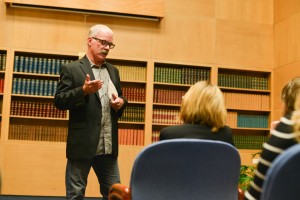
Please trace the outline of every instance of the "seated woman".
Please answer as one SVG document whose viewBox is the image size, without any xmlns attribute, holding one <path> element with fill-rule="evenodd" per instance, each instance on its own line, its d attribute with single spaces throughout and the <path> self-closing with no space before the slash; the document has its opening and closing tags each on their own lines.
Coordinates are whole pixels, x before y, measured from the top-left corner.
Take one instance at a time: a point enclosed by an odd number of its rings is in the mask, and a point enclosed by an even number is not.
<svg viewBox="0 0 300 200">
<path fill-rule="evenodd" d="M 206 81 L 200 81 L 190 87 L 190 88 L 184 96 L 182 100 L 181 109 L 179 117 L 183 124 L 174 126 L 167 127 L 162 129 L 160 133 L 160 140 L 183 138 L 203 139 L 223 141 L 228 143 L 234 145 L 231 129 L 226 125 L 227 111 L 225 105 L 224 98 L 222 93 L 218 86 L 210 84 Z"/>
<path fill-rule="evenodd" d="M 254 180 L 251 182 L 249 190 L 245 192 L 245 199 L 251 200 L 255 200 L 259 199 L 262 192 L 262 188 L 266 173 L 270 166 L 277 156 L 281 154 L 285 150 L 295 144 L 297 144 L 296 138 L 297 134 L 294 133 L 293 126 L 294 124 L 292 119 L 291 121 L 291 117 L 295 108 L 295 103 L 297 95 L 300 90 L 300 78 L 294 78 L 286 84 L 282 90 L 281 95 L 281 99 L 283 103 L 283 115 L 278 123 L 272 128 L 271 126 L 271 135 L 267 142 L 263 144 L 263 149 L 261 153 L 255 174 Z"/>
</svg>

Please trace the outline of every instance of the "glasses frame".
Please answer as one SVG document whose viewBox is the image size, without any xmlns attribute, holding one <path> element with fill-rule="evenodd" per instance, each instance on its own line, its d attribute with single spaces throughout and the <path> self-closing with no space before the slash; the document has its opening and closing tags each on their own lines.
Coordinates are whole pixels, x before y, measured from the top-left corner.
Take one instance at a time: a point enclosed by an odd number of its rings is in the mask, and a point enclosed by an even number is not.
<svg viewBox="0 0 300 200">
<path fill-rule="evenodd" d="M 109 47 L 109 49 L 113 49 L 115 46 L 116 45 L 105 40 L 100 39 L 96 37 L 90 37 L 93 39 L 97 41 L 102 45 L 105 47 L 108 45 Z"/>
</svg>

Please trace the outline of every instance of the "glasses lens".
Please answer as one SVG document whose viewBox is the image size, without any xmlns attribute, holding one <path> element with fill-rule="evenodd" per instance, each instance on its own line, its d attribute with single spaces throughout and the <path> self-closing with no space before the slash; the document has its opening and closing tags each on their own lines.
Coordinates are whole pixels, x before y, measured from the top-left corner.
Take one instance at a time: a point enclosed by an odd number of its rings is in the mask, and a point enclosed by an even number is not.
<svg viewBox="0 0 300 200">
<path fill-rule="evenodd" d="M 115 47 L 115 44 L 109 44 L 109 48 L 112 49 Z"/>
<path fill-rule="evenodd" d="M 115 46 L 115 44 L 111 43 L 107 42 L 109 41 L 98 39 L 100 38 L 92 37 L 94 39 L 101 43 L 101 45 L 103 45 L 105 47 L 108 45 L 110 49 L 113 49 Z"/>
</svg>

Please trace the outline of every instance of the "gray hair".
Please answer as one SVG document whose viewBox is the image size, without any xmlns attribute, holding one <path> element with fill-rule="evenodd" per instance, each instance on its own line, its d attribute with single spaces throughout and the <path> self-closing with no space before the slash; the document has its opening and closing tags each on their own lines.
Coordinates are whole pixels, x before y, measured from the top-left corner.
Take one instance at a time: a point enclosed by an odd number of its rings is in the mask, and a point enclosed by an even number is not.
<svg viewBox="0 0 300 200">
<path fill-rule="evenodd" d="M 113 35 L 113 32 L 108 26 L 100 24 L 96 25 L 95 25 L 90 28 L 89 32 L 88 37 L 93 37 L 99 33 L 100 32 L 111 32 Z"/>
</svg>

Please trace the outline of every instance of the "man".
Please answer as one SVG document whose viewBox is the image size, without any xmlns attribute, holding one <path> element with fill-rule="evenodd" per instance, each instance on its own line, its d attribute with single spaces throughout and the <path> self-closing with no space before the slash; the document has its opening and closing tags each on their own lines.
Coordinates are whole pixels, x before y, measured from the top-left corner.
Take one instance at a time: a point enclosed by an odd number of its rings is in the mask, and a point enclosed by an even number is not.
<svg viewBox="0 0 300 200">
<path fill-rule="evenodd" d="M 114 48 L 113 39 L 113 33 L 111 29 L 104 25 L 95 25 L 90 28 L 89 34 L 87 40 L 87 52 L 84 57 L 74 62 L 63 65 L 60 72 L 60 78 L 55 95 L 54 103 L 57 108 L 63 110 L 69 110 L 69 117 L 68 132 L 66 154 L 67 158 L 66 175 L 66 193 L 67 199 L 77 200 L 84 199 L 85 191 L 87 184 L 88 175 L 91 167 L 93 168 L 100 184 L 100 191 L 104 200 L 108 200 L 108 192 L 109 188 L 112 184 L 120 182 L 120 177 L 117 159 L 118 153 L 118 118 L 122 116 L 123 111 L 128 101 L 122 95 L 119 72 L 116 67 L 106 62 L 105 59 L 109 52 L 109 50 Z"/>
</svg>

